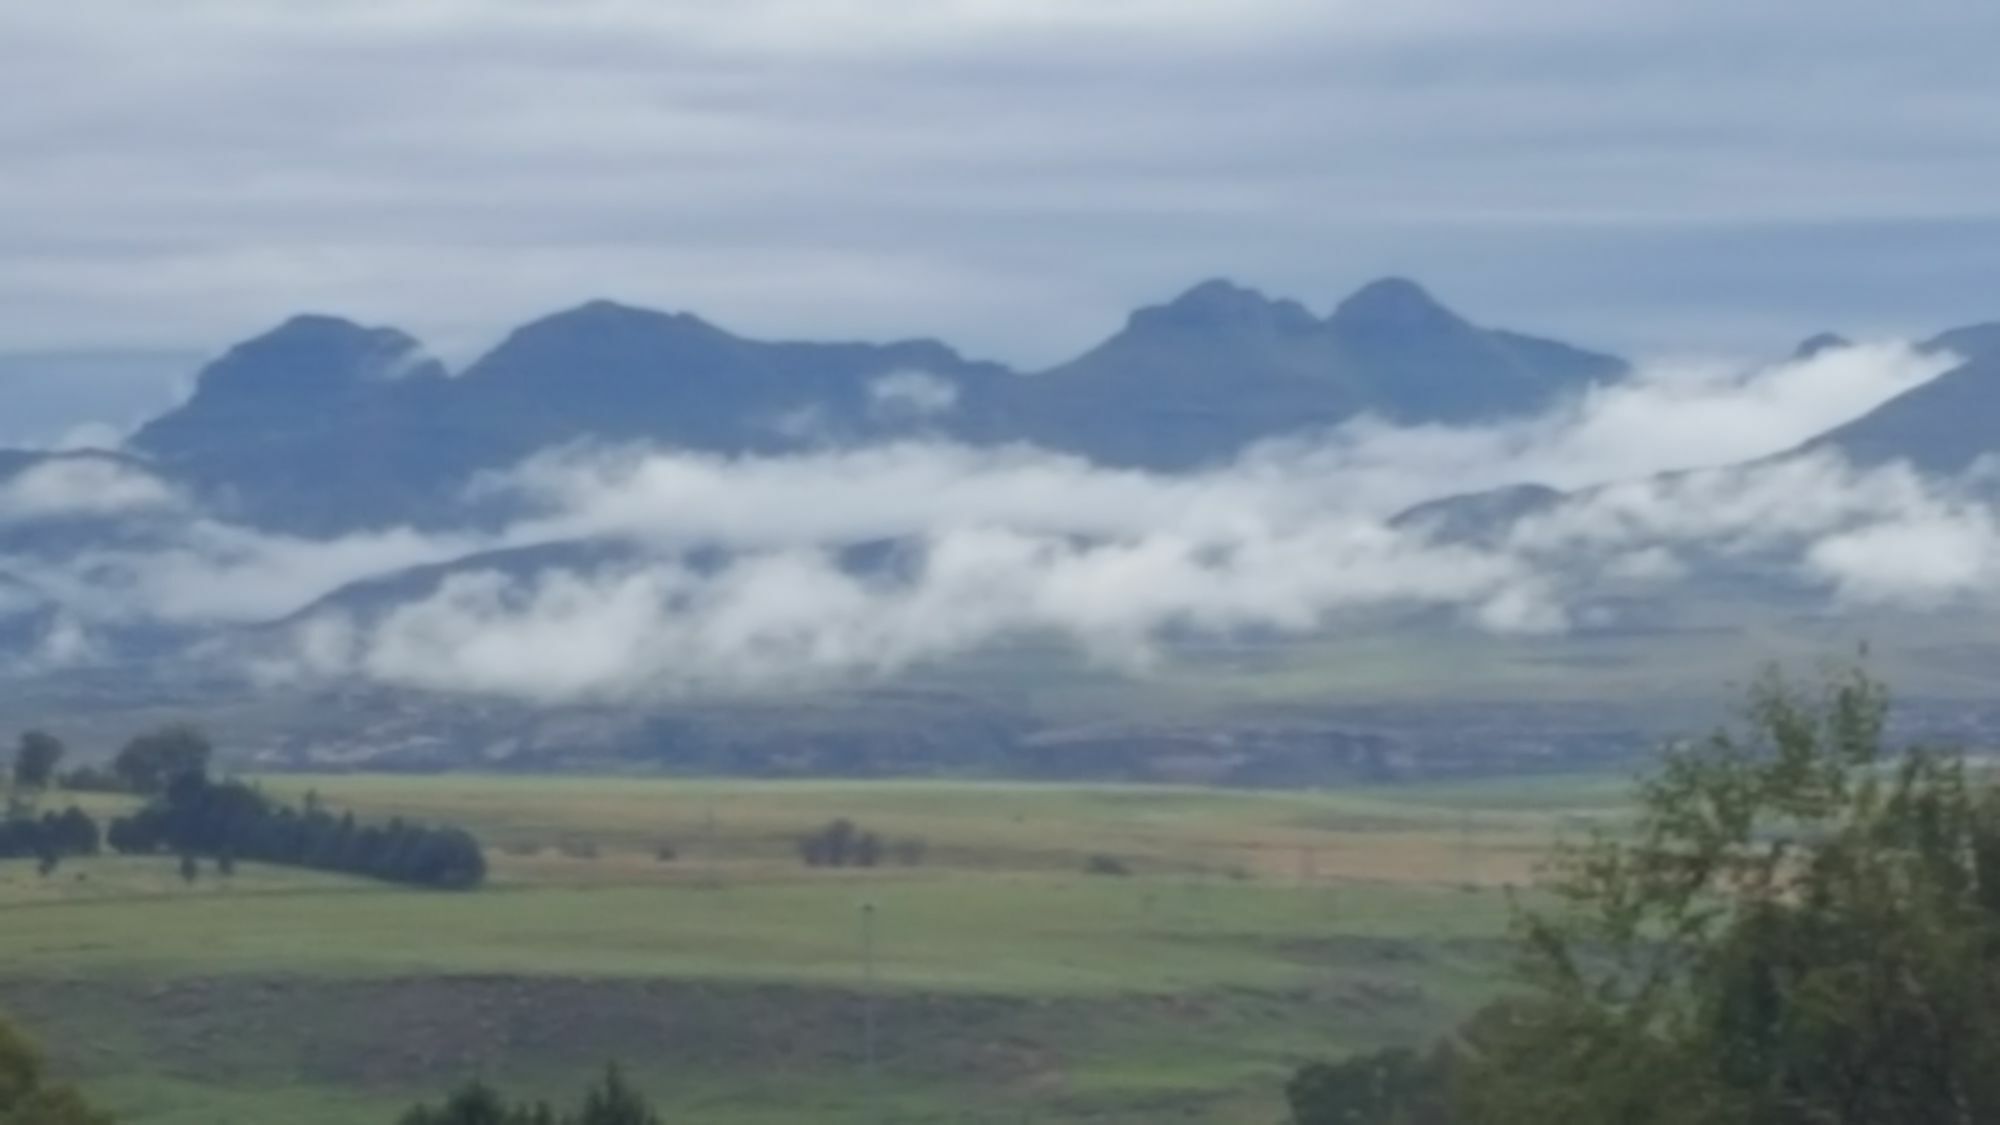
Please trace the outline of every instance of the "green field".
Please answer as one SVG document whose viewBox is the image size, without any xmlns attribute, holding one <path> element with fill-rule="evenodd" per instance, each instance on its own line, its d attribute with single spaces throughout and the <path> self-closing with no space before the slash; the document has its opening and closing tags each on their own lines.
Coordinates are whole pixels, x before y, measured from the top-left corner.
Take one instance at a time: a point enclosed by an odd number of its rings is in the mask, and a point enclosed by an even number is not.
<svg viewBox="0 0 2000 1125">
<path fill-rule="evenodd" d="M 0 1000 L 47 1042 L 62 1068 L 136 1123 L 389 1122 L 398 1107 L 474 1073 L 530 1093 L 566 1090 L 615 1057 L 681 1120 L 723 1123 L 909 1121 L 1273 1122 L 1285 1074 L 1304 1058 L 1433 1034 L 1500 984 L 1508 886 L 1524 887 L 1557 832 L 1616 816 L 1619 789 L 1598 778 L 1302 793 L 924 782 L 810 783 L 358 775 L 266 778 L 269 791 L 359 811 L 465 824 L 486 840 L 495 871 L 485 890 L 453 895 L 245 864 L 228 880 L 207 871 L 189 886 L 166 858 L 73 860 L 45 880 L 27 864 L 0 865 Z M 807 870 L 794 854 L 797 835 L 839 815 L 894 841 L 922 841 L 922 862 L 860 871 Z M 1114 857 L 1130 875 L 1086 875 L 1091 857 Z M 870 1078 L 863 1028 L 874 1011 L 877 1064 Z M 873 915 L 872 970 L 864 954 L 863 907 Z"/>
</svg>

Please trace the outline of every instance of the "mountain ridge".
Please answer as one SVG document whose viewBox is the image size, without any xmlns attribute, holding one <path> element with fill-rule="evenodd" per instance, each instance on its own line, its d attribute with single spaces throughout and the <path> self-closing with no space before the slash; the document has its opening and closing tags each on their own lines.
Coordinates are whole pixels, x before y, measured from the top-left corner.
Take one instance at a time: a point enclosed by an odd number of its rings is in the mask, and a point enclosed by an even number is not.
<svg viewBox="0 0 2000 1125">
<path fill-rule="evenodd" d="M 1320 318 L 1298 303 L 1216 278 L 1132 313 L 1119 330 L 1074 360 L 1028 375 L 924 337 L 881 343 L 762 340 L 738 335 L 691 313 L 658 311 L 607 300 L 592 300 L 525 323 L 455 374 L 448 371 L 410 334 L 317 313 L 295 317 L 228 350 L 204 369 L 189 401 L 143 426 L 128 444 L 247 522 L 312 534 L 438 520 L 455 487 L 477 473 L 573 441 L 638 442 L 731 455 L 777 453 L 914 436 L 987 444 L 1030 443 L 1113 466 L 1175 471 L 1225 461 L 1260 441 L 1339 424 L 1366 412 L 1406 422 L 1465 422 L 1534 412 L 1563 394 L 1623 376 L 1630 367 L 1615 357 L 1519 333 L 1478 328 L 1407 279 L 1387 278 L 1362 287 Z M 897 399 L 882 383 L 901 377 Z"/>
</svg>

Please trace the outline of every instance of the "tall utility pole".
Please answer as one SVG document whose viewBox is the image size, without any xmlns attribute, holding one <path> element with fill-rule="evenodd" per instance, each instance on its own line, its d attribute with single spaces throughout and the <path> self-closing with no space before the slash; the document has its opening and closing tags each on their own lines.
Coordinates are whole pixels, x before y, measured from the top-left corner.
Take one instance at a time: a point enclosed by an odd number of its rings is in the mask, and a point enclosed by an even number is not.
<svg viewBox="0 0 2000 1125">
<path fill-rule="evenodd" d="M 872 1125 L 880 1125 L 878 1065 L 877 1066 L 875 932 L 876 905 L 871 901 L 864 901 L 860 908 L 861 940 L 863 964 L 863 1049 L 865 1094 L 868 1104 L 868 1117 Z"/>
</svg>

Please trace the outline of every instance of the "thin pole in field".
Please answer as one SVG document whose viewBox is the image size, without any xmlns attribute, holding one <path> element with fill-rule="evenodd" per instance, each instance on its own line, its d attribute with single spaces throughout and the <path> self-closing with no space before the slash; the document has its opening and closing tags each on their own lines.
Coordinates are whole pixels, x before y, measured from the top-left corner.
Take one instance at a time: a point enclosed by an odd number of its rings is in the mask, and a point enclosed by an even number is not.
<svg viewBox="0 0 2000 1125">
<path fill-rule="evenodd" d="M 1459 857 L 1461 880 L 1462 885 L 1469 888 L 1475 885 L 1473 874 L 1473 859 L 1471 823 L 1471 813 L 1462 809 L 1459 820 Z"/>
<path fill-rule="evenodd" d="M 868 1118 L 879 1124 L 877 1042 L 875 1003 L 876 999 L 875 931 L 876 907 L 872 901 L 865 901 L 860 905 L 863 967 L 863 1047 L 865 1095 L 869 1105 Z"/>
<path fill-rule="evenodd" d="M 704 805 L 703 851 L 706 869 L 706 881 L 711 888 L 719 886 L 720 882 L 719 875 L 716 836 L 716 820 L 713 795 L 706 798 Z"/>
</svg>

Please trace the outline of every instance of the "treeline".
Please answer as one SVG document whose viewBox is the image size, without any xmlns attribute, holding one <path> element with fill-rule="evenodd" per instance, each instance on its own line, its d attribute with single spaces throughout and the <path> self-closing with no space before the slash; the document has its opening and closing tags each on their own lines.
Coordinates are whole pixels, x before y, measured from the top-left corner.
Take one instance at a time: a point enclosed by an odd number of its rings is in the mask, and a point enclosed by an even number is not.
<svg viewBox="0 0 2000 1125">
<path fill-rule="evenodd" d="M 7 818 L 0 820 L 0 859 L 36 858 L 44 873 L 52 871 L 63 857 L 97 854 L 101 848 L 101 835 L 97 822 L 79 808 L 71 807 L 59 813 L 51 811 L 36 816 L 25 806 L 10 807 Z"/>
<path fill-rule="evenodd" d="M 60 742 L 39 731 L 22 736 L 13 766 L 16 796 L 7 819 L 0 822 L 0 857 L 37 856 L 48 871 L 61 856 L 94 853 L 103 845 L 124 854 L 180 855 L 185 874 L 196 856 L 212 856 L 225 872 L 239 859 L 310 868 L 435 888 L 466 889 L 482 883 L 488 867 L 481 846 L 471 834 L 457 827 L 429 826 L 393 819 L 384 824 L 362 824 L 350 813 L 335 814 L 310 797 L 301 809 L 282 804 L 243 782 L 211 780 L 208 773 L 213 747 L 196 728 L 176 724 L 132 738 L 106 769 L 57 774 L 63 752 Z M 137 812 L 113 820 L 101 837 L 96 823 L 78 808 L 33 818 L 19 793 L 47 786 L 52 779 L 74 787 L 114 790 L 150 798 Z"/>
<path fill-rule="evenodd" d="M 397 1125 L 661 1125 L 661 1119 L 648 1101 L 628 1084 L 614 1065 L 586 1092 L 580 1105 L 573 1111 L 560 1113 L 546 1102 L 510 1103 L 490 1087 L 477 1081 L 465 1085 L 436 1107 L 419 1104 L 401 1117 Z"/>
<path fill-rule="evenodd" d="M 1566 1122 L 1630 1125 L 1970 1125 L 2000 1121 L 2000 788 L 1959 755 L 1921 747 L 1885 748 L 1886 694 L 1858 673 L 1809 696 L 1772 679 L 1753 694 L 1748 728 L 1669 752 L 1659 773 L 1640 786 L 1636 821 L 1558 852 L 1550 886 L 1518 915 L 1520 977 L 1513 995 L 1485 1009 L 1427 1052 L 1390 1049 L 1300 1070 L 1287 1088 L 1296 1125 L 1537 1125 Z"/>
<path fill-rule="evenodd" d="M 214 782 L 201 775 L 183 775 L 139 812 L 113 821 L 106 836 L 110 846 L 121 853 L 207 855 L 229 860 L 250 860 L 358 875 L 389 881 L 445 889 L 469 889 L 484 881 L 486 860 L 476 839 L 460 828 L 426 826 L 393 819 L 385 824 L 359 824 L 350 812 L 337 816 L 314 803 L 301 810 L 280 804 L 241 782 Z"/>
</svg>

